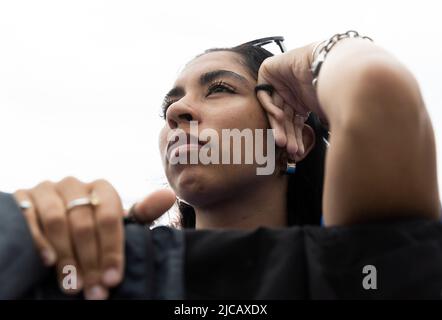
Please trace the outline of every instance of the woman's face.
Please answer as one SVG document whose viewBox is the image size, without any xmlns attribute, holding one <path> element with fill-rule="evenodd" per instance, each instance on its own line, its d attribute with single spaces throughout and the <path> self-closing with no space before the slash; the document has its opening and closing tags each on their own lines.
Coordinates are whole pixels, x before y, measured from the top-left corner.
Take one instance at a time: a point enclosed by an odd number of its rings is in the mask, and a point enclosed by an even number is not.
<svg viewBox="0 0 442 320">
<path fill-rule="evenodd" d="M 265 113 L 257 99 L 255 93 L 256 80 L 250 75 L 246 67 L 241 64 L 239 55 L 235 53 L 226 51 L 218 51 L 205 54 L 191 61 L 181 73 L 166 97 L 165 123 L 159 137 L 159 145 L 165 171 L 169 183 L 179 197 L 194 206 L 203 206 L 223 200 L 230 196 L 236 195 L 250 185 L 263 181 L 264 177 L 256 174 L 256 163 L 250 164 L 244 164 L 244 143 L 242 143 L 241 153 L 242 155 L 241 164 L 172 164 L 169 158 L 171 153 L 179 152 L 190 153 L 191 147 L 181 147 L 174 150 L 173 143 L 168 141 L 168 135 L 175 129 L 181 129 L 190 135 L 191 121 L 197 121 L 199 133 L 209 128 L 215 130 L 221 139 L 223 129 L 253 129 L 265 129 L 269 128 Z M 224 145 L 220 150 L 220 155 L 226 152 Z M 232 145 L 230 151 L 235 152 Z M 200 141 L 202 145 L 206 141 Z M 264 145 L 266 139 L 264 134 Z"/>
</svg>

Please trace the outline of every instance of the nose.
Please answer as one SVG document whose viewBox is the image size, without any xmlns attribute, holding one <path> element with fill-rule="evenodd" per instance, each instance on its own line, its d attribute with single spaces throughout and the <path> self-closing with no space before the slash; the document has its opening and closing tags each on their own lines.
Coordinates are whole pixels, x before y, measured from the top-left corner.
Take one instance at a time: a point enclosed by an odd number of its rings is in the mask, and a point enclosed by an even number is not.
<svg viewBox="0 0 442 320">
<path fill-rule="evenodd" d="M 182 126 L 187 124 L 191 121 L 199 121 L 199 116 L 196 110 L 192 107 L 182 98 L 178 101 L 172 104 L 168 109 L 166 113 L 166 117 L 168 124 L 171 129 L 175 129 Z"/>
</svg>

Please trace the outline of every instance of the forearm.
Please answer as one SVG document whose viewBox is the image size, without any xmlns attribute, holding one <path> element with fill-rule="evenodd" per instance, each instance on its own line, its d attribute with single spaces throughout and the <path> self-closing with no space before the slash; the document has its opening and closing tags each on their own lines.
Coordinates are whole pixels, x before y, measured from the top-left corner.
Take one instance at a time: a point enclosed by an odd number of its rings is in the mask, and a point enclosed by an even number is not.
<svg viewBox="0 0 442 320">
<path fill-rule="evenodd" d="M 326 172 L 324 190 L 324 211 L 326 223 L 330 225 L 355 223 L 398 215 L 421 215 L 427 217 L 436 217 L 439 211 L 434 134 L 418 85 L 411 73 L 392 56 L 369 41 L 360 39 L 347 39 L 336 45 L 328 55 L 318 79 L 317 95 L 322 109 L 328 120 L 331 132 L 331 145 L 326 161 Z"/>
</svg>

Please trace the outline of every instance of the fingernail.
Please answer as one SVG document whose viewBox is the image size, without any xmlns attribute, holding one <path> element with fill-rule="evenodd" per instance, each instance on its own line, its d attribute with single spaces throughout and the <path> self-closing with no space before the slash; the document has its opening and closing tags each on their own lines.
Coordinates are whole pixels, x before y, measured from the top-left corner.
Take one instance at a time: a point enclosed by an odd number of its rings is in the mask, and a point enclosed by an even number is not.
<svg viewBox="0 0 442 320">
<path fill-rule="evenodd" d="M 86 299 L 89 300 L 103 300 L 105 299 L 107 295 L 105 290 L 100 286 L 98 285 L 96 285 L 86 290 L 85 295 Z"/>
<path fill-rule="evenodd" d="M 107 285 L 113 285 L 117 284 L 120 280 L 120 275 L 117 269 L 115 268 L 111 268 L 106 271 L 105 272 L 103 276 L 103 282 Z"/>
<path fill-rule="evenodd" d="M 304 153 L 304 149 L 301 147 L 298 151 L 298 155 L 301 157 Z"/>
<path fill-rule="evenodd" d="M 43 263 L 47 266 L 50 266 L 54 264 L 56 260 L 56 258 L 55 254 L 52 250 L 48 249 L 44 249 L 41 253 L 42 259 L 43 259 Z"/>
</svg>

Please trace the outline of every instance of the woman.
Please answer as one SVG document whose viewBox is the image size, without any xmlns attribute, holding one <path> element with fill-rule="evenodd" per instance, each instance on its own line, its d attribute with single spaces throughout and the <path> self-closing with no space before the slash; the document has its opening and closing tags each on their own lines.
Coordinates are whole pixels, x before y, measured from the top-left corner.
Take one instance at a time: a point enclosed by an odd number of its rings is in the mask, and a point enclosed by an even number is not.
<svg viewBox="0 0 442 320">
<path fill-rule="evenodd" d="M 408 217 L 438 219 L 440 206 L 436 176 L 436 162 L 433 130 L 416 80 L 407 69 L 391 55 L 368 40 L 349 32 L 326 42 L 316 42 L 274 57 L 259 46 L 245 45 L 229 49 L 209 50 L 188 63 L 165 98 L 164 109 L 165 126 L 160 133 L 159 144 L 166 175 L 174 192 L 163 190 L 152 194 L 134 207 L 136 219 L 149 223 L 170 208 L 178 196 L 184 227 L 252 229 L 262 226 L 277 228 L 293 225 L 319 224 L 322 215 L 324 226 L 352 225 L 381 220 Z M 57 183 L 44 182 L 29 190 L 18 190 L 14 195 L 22 207 L 35 241 L 47 266 L 56 264 L 61 283 L 64 265 L 75 265 L 81 272 L 81 285 L 87 299 L 105 299 L 109 289 L 121 281 L 123 269 L 122 227 L 121 218 L 123 211 L 118 194 L 107 181 L 99 180 L 92 183 L 84 183 L 70 177 Z M 200 130 L 211 129 L 220 134 L 223 129 L 273 129 L 277 148 L 275 157 L 276 169 L 271 175 L 256 175 L 257 163 L 236 165 L 228 164 L 171 164 L 171 156 L 191 153 L 214 141 L 196 137 L 196 143 L 186 142 L 172 148 L 174 140 L 170 138 L 174 130 L 182 130 L 190 140 L 190 127 L 193 122 Z M 321 125 L 318 116 L 331 132 L 332 140 L 325 159 L 325 130 Z M 293 161 L 298 164 L 298 171 L 290 176 L 280 171 L 291 171 Z M 220 153 L 228 152 L 223 144 Z M 317 62 L 325 55 L 323 65 Z"/>
</svg>

